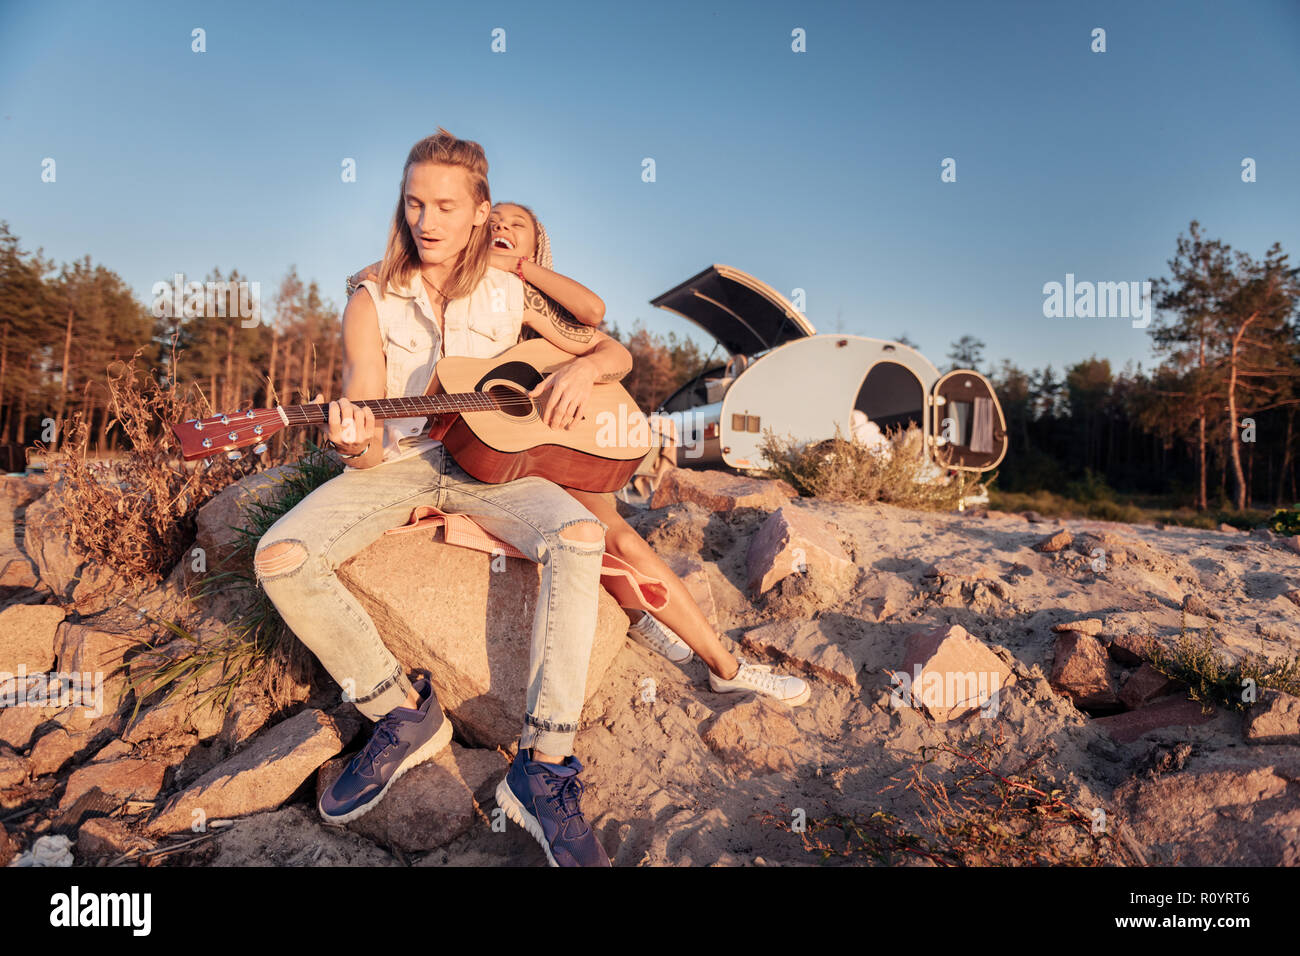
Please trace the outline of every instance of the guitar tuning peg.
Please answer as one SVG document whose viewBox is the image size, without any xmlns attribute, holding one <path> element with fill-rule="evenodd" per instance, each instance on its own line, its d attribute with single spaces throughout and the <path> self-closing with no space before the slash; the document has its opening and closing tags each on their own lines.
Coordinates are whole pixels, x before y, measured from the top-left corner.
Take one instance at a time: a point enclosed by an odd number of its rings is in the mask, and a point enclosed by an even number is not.
<svg viewBox="0 0 1300 956">
<path fill-rule="evenodd" d="M 253 453 L 259 455 L 263 454 L 267 451 L 268 445 L 264 442 L 255 445 L 253 449 Z"/>
<path fill-rule="evenodd" d="M 237 451 L 231 451 L 227 453 L 227 458 L 233 461 L 241 459 L 243 456 L 243 452 Z"/>
</svg>

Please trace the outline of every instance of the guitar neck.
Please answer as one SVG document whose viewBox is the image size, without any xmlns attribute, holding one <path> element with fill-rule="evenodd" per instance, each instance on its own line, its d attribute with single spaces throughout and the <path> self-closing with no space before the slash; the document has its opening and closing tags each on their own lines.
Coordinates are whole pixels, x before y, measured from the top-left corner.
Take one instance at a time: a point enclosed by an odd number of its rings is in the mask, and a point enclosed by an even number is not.
<svg viewBox="0 0 1300 956">
<path fill-rule="evenodd" d="M 479 392 L 431 395 L 384 399 L 354 400 L 353 405 L 370 409 L 377 420 L 442 414 L 446 413 L 493 410 L 531 402 L 526 396 L 515 394 L 497 395 Z M 284 405 L 279 408 L 290 425 L 320 425 L 328 423 L 329 404 Z"/>
</svg>

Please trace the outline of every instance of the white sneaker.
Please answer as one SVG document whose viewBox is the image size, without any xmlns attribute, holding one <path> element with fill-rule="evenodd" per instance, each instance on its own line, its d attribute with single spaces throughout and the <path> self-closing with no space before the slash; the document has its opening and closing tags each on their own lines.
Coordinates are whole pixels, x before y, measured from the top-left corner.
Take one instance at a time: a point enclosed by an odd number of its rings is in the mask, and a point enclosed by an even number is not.
<svg viewBox="0 0 1300 956">
<path fill-rule="evenodd" d="M 628 633 L 636 640 L 672 662 L 680 664 L 690 660 L 693 654 L 689 646 L 673 632 L 663 625 L 648 612 L 642 610 L 640 619 L 630 625 Z"/>
<path fill-rule="evenodd" d="M 720 693 L 748 691 L 764 694 L 791 706 L 798 706 L 808 701 L 811 691 L 807 683 L 798 677 L 773 674 L 769 665 L 758 665 L 748 663 L 738 658 L 740 666 L 736 676 L 730 680 L 724 679 L 709 670 L 709 682 L 714 692 Z"/>
</svg>

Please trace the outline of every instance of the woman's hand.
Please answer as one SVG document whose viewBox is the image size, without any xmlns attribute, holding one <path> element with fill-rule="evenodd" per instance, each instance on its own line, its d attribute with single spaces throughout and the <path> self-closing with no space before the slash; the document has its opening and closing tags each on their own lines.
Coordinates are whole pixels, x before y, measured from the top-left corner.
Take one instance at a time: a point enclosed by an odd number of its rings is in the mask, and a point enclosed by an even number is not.
<svg viewBox="0 0 1300 956">
<path fill-rule="evenodd" d="M 544 381 L 528 393 L 530 397 L 535 399 L 541 411 L 541 418 L 548 427 L 568 429 L 584 415 L 598 371 L 594 364 L 585 356 L 578 356 L 547 377 Z"/>
<path fill-rule="evenodd" d="M 383 261 L 377 261 L 366 267 L 349 277 L 350 283 L 354 286 L 359 286 L 361 282 L 367 280 L 378 281 L 379 277 L 379 271 Z"/>
<path fill-rule="evenodd" d="M 520 257 L 512 251 L 498 250 L 493 250 L 490 254 L 489 265 L 514 274 Z M 524 257 L 526 261 L 532 262 L 532 257 Z"/>
</svg>

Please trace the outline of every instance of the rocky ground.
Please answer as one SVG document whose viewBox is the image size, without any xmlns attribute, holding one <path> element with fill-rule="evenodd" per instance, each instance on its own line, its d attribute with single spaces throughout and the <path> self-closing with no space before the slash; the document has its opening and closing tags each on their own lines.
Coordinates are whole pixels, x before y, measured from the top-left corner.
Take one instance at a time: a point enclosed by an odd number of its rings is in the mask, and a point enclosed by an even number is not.
<svg viewBox="0 0 1300 956">
<path fill-rule="evenodd" d="M 1156 647 L 1172 647 L 1182 634 L 1207 638 L 1222 657 L 1300 655 L 1300 542 L 1269 534 L 1148 527 L 992 513 L 936 514 L 793 498 L 787 486 L 711 472 L 676 471 L 630 520 L 681 575 L 734 651 L 809 680 L 812 700 L 798 708 L 711 691 L 698 659 L 678 668 L 625 637 L 626 617 L 605 594 L 577 752 L 586 767 L 584 808 L 616 865 L 816 864 L 793 822 L 887 810 L 920 834 L 918 795 L 901 785 L 929 747 L 973 751 L 980 740 L 998 740 L 995 768 L 1008 773 L 1034 760 L 1033 773 L 1121 841 L 1132 860 L 1158 865 L 1284 865 L 1300 863 L 1300 699 L 1266 690 L 1247 708 L 1203 707 L 1147 663 Z M 138 595 L 114 590 L 111 569 L 83 559 L 67 541 L 43 531 L 58 495 L 39 479 L 8 478 L 0 489 L 0 672 L 102 671 L 110 701 L 97 717 L 78 706 L 0 707 L 0 862 L 268 865 L 543 865 L 542 849 L 496 811 L 492 792 L 511 755 L 537 577 L 536 565 L 516 559 L 495 575 L 488 555 L 442 544 L 429 531 L 386 536 L 339 569 L 406 665 L 429 667 L 457 734 L 451 749 L 402 777 L 378 809 L 341 830 L 320 824 L 313 799 L 366 737 L 362 722 L 328 677 L 282 691 L 281 704 L 245 688 L 230 709 L 147 701 L 134 721 L 123 674 L 140 669 L 150 649 L 180 650 L 157 620 L 174 619 L 205 635 L 219 635 L 233 602 L 196 604 L 184 595 L 199 573 L 183 560 L 165 583 Z M 230 549 L 240 499 L 273 489 L 273 474 L 230 489 L 203 508 L 197 543 L 212 566 Z M 982 674 L 996 693 L 991 702 L 959 687 L 899 704 L 896 673 L 920 679 Z M 949 781 L 965 764 L 945 755 L 931 769 Z"/>
</svg>

